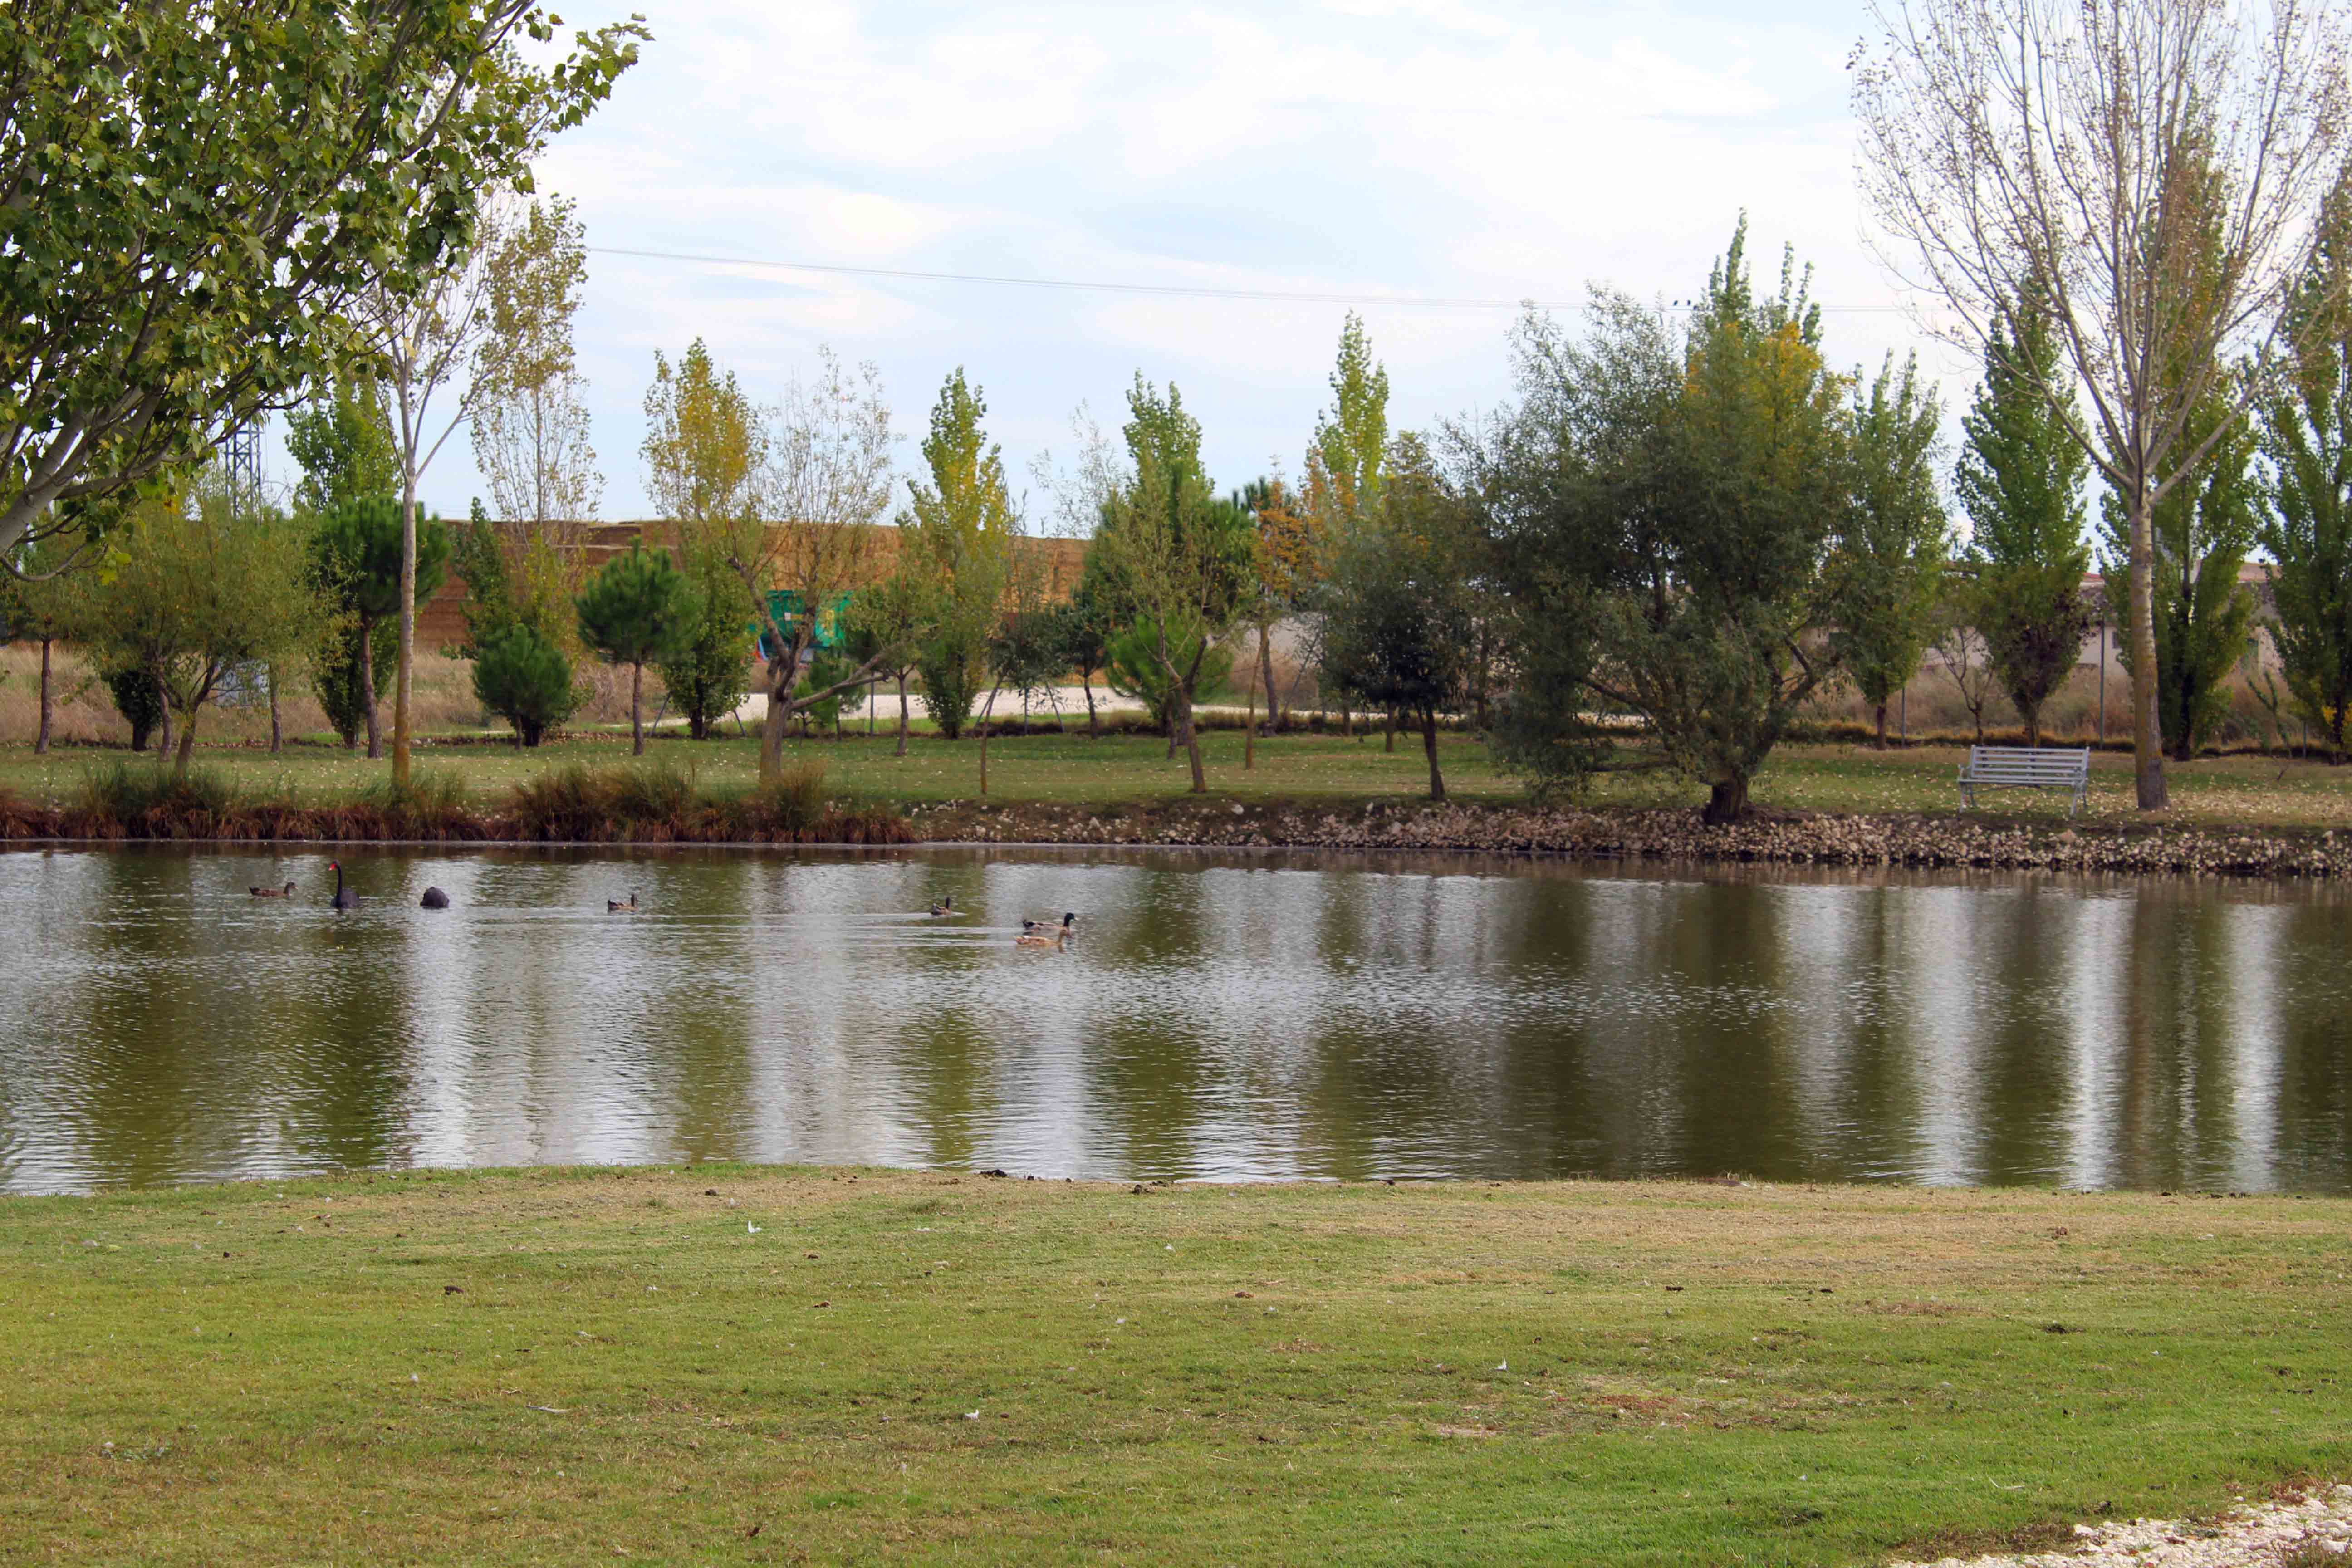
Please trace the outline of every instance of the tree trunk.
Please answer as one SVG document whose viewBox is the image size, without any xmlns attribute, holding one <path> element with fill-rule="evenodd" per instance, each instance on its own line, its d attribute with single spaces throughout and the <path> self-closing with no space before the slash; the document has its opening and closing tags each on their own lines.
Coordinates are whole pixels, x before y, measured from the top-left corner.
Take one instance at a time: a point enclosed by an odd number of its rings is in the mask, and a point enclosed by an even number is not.
<svg viewBox="0 0 2352 1568">
<path fill-rule="evenodd" d="M 902 757 L 907 754 L 909 731 L 909 713 L 905 672 L 901 669 L 897 678 L 899 710 L 896 755 Z"/>
<path fill-rule="evenodd" d="M 159 671 L 153 678 L 160 700 L 160 728 L 157 743 L 159 766 L 164 755 L 170 752 L 173 746 L 173 731 L 172 707 Z"/>
<path fill-rule="evenodd" d="M 1179 724 L 1175 710 L 1175 702 L 1171 698 L 1171 710 L 1166 725 L 1166 735 L 1167 742 L 1166 760 L 1174 759 L 1179 739 Z"/>
<path fill-rule="evenodd" d="M 2038 748 L 2042 744 L 2039 722 L 2040 705 L 2036 704 L 2030 708 L 2021 707 L 2020 710 L 2029 747 Z"/>
<path fill-rule="evenodd" d="M 1717 781 L 1712 784 L 1709 801 L 1703 813 L 1703 822 L 1710 826 L 1722 826 L 1736 822 L 1746 814 L 1748 806 L 1748 781 L 1743 776 L 1732 780 Z"/>
<path fill-rule="evenodd" d="M 1341 708 L 1342 717 L 1342 730 L 1343 737 L 1352 738 L 1354 734 L 1352 720 L 1352 708 L 1350 704 L 1343 700 Z"/>
<path fill-rule="evenodd" d="M 416 564 L 416 476 L 413 463 L 404 467 L 402 519 L 402 554 L 400 573 L 398 640 L 392 777 L 394 784 L 406 785 L 410 778 L 411 701 Z"/>
<path fill-rule="evenodd" d="M 1882 701 L 1875 705 L 1874 712 L 1875 732 L 1875 748 L 1882 751 L 1886 749 L 1886 736 L 1887 705 Z"/>
<path fill-rule="evenodd" d="M 1091 669 L 1082 670 L 1082 685 L 1085 692 L 1088 712 L 1088 731 L 1090 737 L 1099 738 L 1099 721 L 1091 687 Z"/>
<path fill-rule="evenodd" d="M 270 713 L 270 752 L 274 755 L 281 754 L 283 747 L 283 734 L 276 663 L 273 661 L 266 667 Z"/>
<path fill-rule="evenodd" d="M 1260 669 L 1267 698 L 1266 723 L 1270 734 L 1278 730 L 1280 725 L 1280 713 L 1278 697 L 1270 657 L 1269 628 L 1261 626 Z"/>
<path fill-rule="evenodd" d="M 1440 767 L 1436 717 L 1433 708 L 1423 710 L 1423 731 L 1430 776 L 1430 799 L 1442 802 L 1447 797 Z"/>
<path fill-rule="evenodd" d="M 1384 729 L 1384 752 L 1393 753 L 1395 747 L 1395 739 L 1399 717 L 1396 710 L 1392 707 L 1386 711 Z"/>
<path fill-rule="evenodd" d="M 1244 772 L 1254 771 L 1254 746 L 1255 731 L 1255 683 L 1245 683 L 1247 697 L 1245 708 L 1244 740 Z"/>
<path fill-rule="evenodd" d="M 2168 803 L 2158 708 L 2157 677 L 2158 660 L 2153 627 L 2152 577 L 2153 551 L 2151 510 L 2143 477 L 2129 510 L 2129 627 L 2134 666 L 2132 689 L 2137 805 L 2142 811 L 2164 810 Z"/>
<path fill-rule="evenodd" d="M 383 753 L 378 699 L 373 668 L 372 642 L 373 622 L 363 617 L 359 627 L 358 648 L 362 701 L 366 722 L 367 755 L 371 760 L 381 759 Z"/>
<path fill-rule="evenodd" d="M 785 728 L 790 720 L 789 705 L 795 664 L 771 658 L 764 667 L 765 695 L 767 703 L 762 730 L 759 779 L 764 784 L 781 775 Z"/>
<path fill-rule="evenodd" d="M 184 781 L 189 770 L 197 725 L 198 710 L 192 709 L 179 734 L 174 763 L 174 777 Z M 169 711 L 167 705 L 167 723 Z"/>
<path fill-rule="evenodd" d="M 632 665 L 631 713 L 633 735 L 633 756 L 644 755 L 645 742 L 641 714 L 641 692 L 643 664 L 639 662 Z"/>
<path fill-rule="evenodd" d="M 984 798 L 988 793 L 988 746 L 991 713 L 1000 688 L 992 687 L 982 710 L 979 725 L 980 763 L 979 793 Z"/>
<path fill-rule="evenodd" d="M 47 754 L 50 749 L 53 707 L 51 661 L 52 639 L 43 638 L 40 643 L 41 657 L 39 697 L 39 721 L 35 754 Z"/>
<path fill-rule="evenodd" d="M 1194 722 L 1191 693 L 1181 686 L 1176 689 L 1177 728 L 1181 730 L 1183 742 L 1187 749 L 1191 770 L 1192 793 L 1206 793 L 1205 776 L 1196 726 Z"/>
</svg>

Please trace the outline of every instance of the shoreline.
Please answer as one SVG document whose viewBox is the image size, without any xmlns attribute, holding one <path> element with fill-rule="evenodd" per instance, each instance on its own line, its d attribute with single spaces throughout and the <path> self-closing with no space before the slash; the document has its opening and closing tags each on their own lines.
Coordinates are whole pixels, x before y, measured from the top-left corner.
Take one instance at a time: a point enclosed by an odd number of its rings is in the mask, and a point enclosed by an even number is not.
<svg viewBox="0 0 2352 1568">
<path fill-rule="evenodd" d="M 869 810 L 809 829 L 751 837 L 681 836 L 663 825 L 615 821 L 598 837 L 541 837 L 506 816 L 446 813 L 422 832 L 380 810 L 352 806 L 289 810 L 230 822 L 73 823 L 61 808 L 20 810 L 0 826 L 0 841 L 13 847 L 111 847 L 131 844 L 455 846 L 579 848 L 968 847 L 1128 848 L 1448 853 L 1638 864 L 1771 864 L 1858 868 L 2040 870 L 2126 876 L 2166 875 L 2280 881 L 2352 879 L 2352 831 L 2266 826 L 2140 824 L 1906 814 L 1761 813 L 1727 827 L 1702 825 L 1696 808 L 1588 808 L 1394 800 L 1251 802 L 1214 795 L 1097 805 L 966 800 L 918 804 L 887 817 Z"/>
</svg>

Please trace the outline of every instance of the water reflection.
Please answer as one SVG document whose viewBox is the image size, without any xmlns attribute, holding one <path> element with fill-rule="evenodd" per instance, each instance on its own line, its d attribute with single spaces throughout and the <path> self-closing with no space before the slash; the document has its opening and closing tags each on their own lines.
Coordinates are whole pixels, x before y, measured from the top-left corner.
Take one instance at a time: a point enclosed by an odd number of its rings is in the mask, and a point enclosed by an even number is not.
<svg viewBox="0 0 2352 1568">
<path fill-rule="evenodd" d="M 1523 861 L 1036 851 L 582 856 L 508 852 L 348 857 L 368 903 L 353 916 L 325 910 L 323 857 L 140 849 L 0 855 L 0 1185 L 47 1191 L 352 1166 L 717 1159 L 937 1163 L 1089 1176 L 1707 1174 L 2186 1187 L 2352 1189 L 2352 899 L 2331 888 L 1778 871 L 1650 874 Z M 1083 936 L 1066 952 L 1015 949 L 1018 918 L 1081 910 Z M 299 881 L 295 902 L 251 900 L 247 885 Z M 915 913 L 950 892 L 971 919 L 932 921 Z M 446 914 L 414 907 L 428 881 L 453 893 Z M 604 900 L 635 889 L 644 912 L 608 916 Z"/>
</svg>

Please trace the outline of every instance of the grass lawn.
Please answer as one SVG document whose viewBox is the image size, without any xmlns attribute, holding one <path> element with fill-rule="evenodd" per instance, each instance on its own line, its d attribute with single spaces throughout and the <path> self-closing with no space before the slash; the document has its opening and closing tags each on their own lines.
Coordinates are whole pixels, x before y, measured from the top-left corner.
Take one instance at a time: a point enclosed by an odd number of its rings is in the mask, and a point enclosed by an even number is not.
<svg viewBox="0 0 2352 1568">
<path fill-rule="evenodd" d="M 1124 1188 L 913 1173 L 711 1167 L 359 1177 L 0 1203 L 0 1282 L 10 1375 L 0 1383 L 0 1561 L 93 1563 L 1871 1563 L 1900 1549 L 2035 1538 L 2099 1512 L 2180 1516 L 2293 1478 L 2352 1469 L 2352 1372 L 2344 1357 L 2352 1204 L 2330 1200 L 1582 1184 Z"/>
<path fill-rule="evenodd" d="M 1174 798 L 1190 788 L 1187 766 L 1153 737 L 1070 734 L 992 739 L 990 744 L 991 796 L 1105 807 Z M 1384 752 L 1380 741 L 1297 734 L 1258 742 L 1255 769 L 1244 772 L 1242 735 L 1215 730 L 1202 740 L 1212 790 L 1237 796 L 1344 800 L 1422 795 L 1427 771 L 1417 738 L 1401 736 L 1394 754 Z M 1766 806 L 1826 812 L 1954 813 L 1959 803 L 1952 782 L 1964 751 L 1926 747 L 1884 752 L 1842 744 L 1780 747 L 1758 780 L 1754 798 Z M 2172 822 L 2203 826 L 2352 826 L 2352 769 L 2249 756 L 2205 758 L 2171 770 Z M 978 797 L 978 742 L 919 734 L 900 759 L 887 732 L 870 740 L 854 732 L 850 740 L 791 742 L 790 758 L 824 760 L 836 787 L 904 804 Z M 329 745 L 304 744 L 276 757 L 251 748 L 199 749 L 199 763 L 244 786 L 324 803 L 385 777 L 389 766 Z M 517 779 L 575 761 L 605 767 L 628 763 L 626 742 L 598 738 L 555 742 L 528 752 L 498 744 L 422 748 L 418 768 L 457 776 L 485 805 Z M 126 752 L 67 748 L 40 758 L 20 745 L 0 748 L 0 786 L 37 803 L 66 798 L 89 771 L 129 756 Z M 757 774 L 757 742 L 731 738 L 699 744 L 671 739 L 652 743 L 650 759 L 692 772 L 708 785 L 748 784 Z M 1497 773 L 1475 738 L 1446 735 L 1441 752 L 1450 791 L 1460 801 L 1517 803 L 1526 798 L 1518 781 Z M 1588 797 L 1595 805 L 1696 806 L 1705 790 L 1669 774 L 1643 773 L 1599 780 Z M 2127 753 L 2095 752 L 2089 819 L 2121 823 L 2136 820 Z M 2012 791 L 1986 797 L 1992 816 L 2053 821 L 2065 813 L 2061 796 Z"/>
</svg>

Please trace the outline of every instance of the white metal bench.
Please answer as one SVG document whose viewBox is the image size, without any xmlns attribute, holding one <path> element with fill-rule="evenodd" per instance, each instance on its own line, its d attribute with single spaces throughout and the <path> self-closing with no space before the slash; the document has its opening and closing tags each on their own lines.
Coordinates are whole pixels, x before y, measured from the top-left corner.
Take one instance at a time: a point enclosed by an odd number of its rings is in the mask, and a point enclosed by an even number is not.
<svg viewBox="0 0 2352 1568">
<path fill-rule="evenodd" d="M 2080 810 L 2086 799 L 2089 748 L 2067 749 L 1989 746 L 1973 746 L 1957 781 L 1966 807 L 1974 808 L 1978 788 L 2014 787 L 2063 789 L 2072 793 L 2069 816 Z"/>
</svg>

